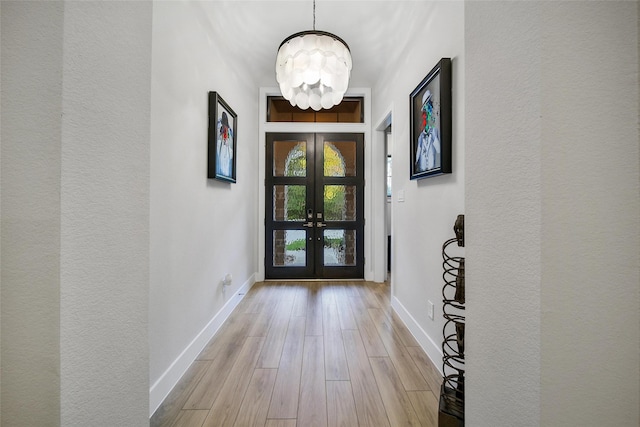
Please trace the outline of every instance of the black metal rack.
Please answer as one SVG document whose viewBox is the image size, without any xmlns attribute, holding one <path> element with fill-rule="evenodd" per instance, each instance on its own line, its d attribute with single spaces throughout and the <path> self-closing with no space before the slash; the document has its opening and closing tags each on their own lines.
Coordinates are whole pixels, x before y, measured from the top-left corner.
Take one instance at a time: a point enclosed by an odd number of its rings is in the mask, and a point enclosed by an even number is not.
<svg viewBox="0 0 640 427">
<path fill-rule="evenodd" d="M 443 315 L 446 321 L 443 330 L 444 341 L 442 345 L 443 355 L 443 372 L 444 376 L 441 388 L 439 407 L 439 427 L 464 427 L 464 348 L 465 320 L 464 312 L 465 296 L 465 258 L 459 255 L 461 251 L 452 244 L 456 243 L 458 247 L 464 247 L 464 215 L 458 215 L 454 227 L 456 237 L 448 240 L 443 245 L 442 253 L 443 259 L 443 277 L 445 284 L 442 291 L 443 299 Z"/>
</svg>

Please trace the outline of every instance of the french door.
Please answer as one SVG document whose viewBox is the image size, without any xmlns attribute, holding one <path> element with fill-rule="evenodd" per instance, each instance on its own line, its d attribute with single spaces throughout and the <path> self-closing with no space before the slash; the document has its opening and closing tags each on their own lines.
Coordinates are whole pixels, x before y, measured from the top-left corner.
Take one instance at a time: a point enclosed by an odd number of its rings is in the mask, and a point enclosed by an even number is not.
<svg viewBox="0 0 640 427">
<path fill-rule="evenodd" d="M 364 141 L 363 134 L 320 134 L 266 133 L 265 221 L 265 274 L 267 279 L 344 278 L 363 278 L 364 272 Z"/>
</svg>

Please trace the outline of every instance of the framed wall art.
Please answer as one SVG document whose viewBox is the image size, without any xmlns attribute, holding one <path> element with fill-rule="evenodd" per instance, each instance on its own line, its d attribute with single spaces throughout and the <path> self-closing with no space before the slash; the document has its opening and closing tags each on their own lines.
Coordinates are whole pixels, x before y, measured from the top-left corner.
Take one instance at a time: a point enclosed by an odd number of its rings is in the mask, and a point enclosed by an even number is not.
<svg viewBox="0 0 640 427">
<path fill-rule="evenodd" d="M 222 98 L 217 92 L 209 92 L 209 104 L 208 109 L 209 113 L 208 136 L 208 178 L 212 178 L 232 183 L 236 183 L 237 135 L 237 116 L 231 108 Z"/>
<path fill-rule="evenodd" d="M 410 179 L 418 179 L 435 176 L 452 172 L 452 107 L 451 84 L 451 58 L 442 58 L 413 91 L 410 96 L 410 157 L 411 161 L 410 170 Z"/>
</svg>

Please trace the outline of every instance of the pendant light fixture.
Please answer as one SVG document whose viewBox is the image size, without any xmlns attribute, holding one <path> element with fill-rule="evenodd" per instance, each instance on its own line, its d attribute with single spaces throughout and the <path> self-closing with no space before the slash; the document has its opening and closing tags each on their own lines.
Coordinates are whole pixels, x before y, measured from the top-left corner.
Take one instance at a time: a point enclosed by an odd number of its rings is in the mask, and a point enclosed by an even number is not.
<svg viewBox="0 0 640 427">
<path fill-rule="evenodd" d="M 341 38 L 333 34 L 315 29 L 315 0 L 313 0 L 313 30 L 300 32 L 290 36 L 283 41 L 279 48 L 276 61 L 276 78 L 282 94 L 291 104 L 304 110 L 310 107 L 314 110 L 327 109 L 340 103 L 347 89 L 352 63 L 349 47 Z"/>
</svg>

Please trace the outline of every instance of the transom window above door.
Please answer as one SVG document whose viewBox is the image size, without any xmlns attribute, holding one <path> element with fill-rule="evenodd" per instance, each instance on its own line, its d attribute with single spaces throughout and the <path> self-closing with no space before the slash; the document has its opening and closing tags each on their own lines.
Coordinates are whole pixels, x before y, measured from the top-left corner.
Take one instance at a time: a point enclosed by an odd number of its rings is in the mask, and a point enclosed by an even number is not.
<svg viewBox="0 0 640 427">
<path fill-rule="evenodd" d="M 296 106 L 292 106 L 289 101 L 280 96 L 267 96 L 267 122 L 300 122 L 345 123 L 364 123 L 364 97 L 345 97 L 341 103 L 329 109 L 324 109 L 319 111 L 307 110 L 303 110 Z"/>
</svg>

